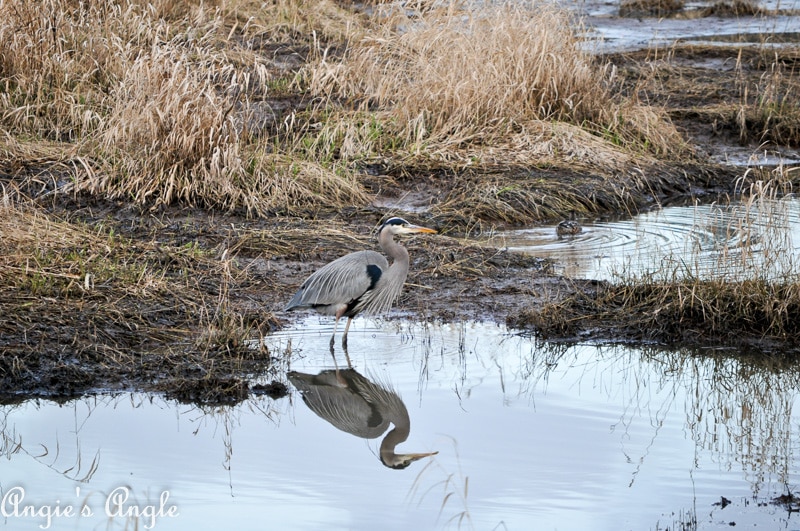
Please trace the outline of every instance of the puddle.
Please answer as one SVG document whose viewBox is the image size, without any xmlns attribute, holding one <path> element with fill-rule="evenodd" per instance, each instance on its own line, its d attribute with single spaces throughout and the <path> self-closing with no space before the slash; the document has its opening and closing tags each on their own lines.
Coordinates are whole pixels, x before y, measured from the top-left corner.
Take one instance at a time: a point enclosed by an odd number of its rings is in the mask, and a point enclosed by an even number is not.
<svg viewBox="0 0 800 531">
<path fill-rule="evenodd" d="M 4 526 L 9 529 L 34 529 L 47 523 L 42 513 L 14 515 L 11 500 L 24 493 L 21 505 L 61 507 L 61 515 L 53 516 L 49 529 L 122 529 L 133 507 L 159 515 L 138 518 L 139 529 L 154 522 L 154 529 L 310 529 L 427 529 L 462 526 L 480 529 L 523 529 L 600 530 L 672 528 L 679 514 L 696 513 L 700 529 L 728 529 L 733 521 L 740 526 L 787 527 L 790 514 L 779 506 L 758 503 L 798 485 L 798 417 L 794 409 L 800 372 L 776 372 L 735 359 L 584 345 L 555 349 L 491 324 L 429 325 L 356 319 L 350 333 L 350 355 L 358 373 L 402 396 L 410 422 L 409 437 L 396 448 L 402 452 L 439 452 L 400 470 L 389 469 L 378 460 L 381 435 L 366 439 L 341 430 L 310 409 L 295 392 L 283 399 L 254 398 L 235 406 L 204 410 L 155 397 L 134 394 L 85 398 L 60 405 L 42 400 L 0 407 L 4 459 L 2 481 Z M 267 339 L 273 348 L 292 346 L 289 370 L 316 375 L 333 367 L 327 345 L 332 328 L 330 320 L 311 317 L 296 328 Z M 92 511 L 82 516 L 64 516 L 67 506 Z M 723 496 L 732 502 L 723 508 L 717 505 Z"/>
<path fill-rule="evenodd" d="M 720 149 L 719 152 L 711 156 L 711 160 L 721 163 L 744 167 L 775 167 L 782 166 L 786 167 L 800 166 L 800 152 L 791 148 L 785 148 L 781 147 L 772 150 L 751 152 L 745 149 L 733 150 L 729 148 L 725 149 Z"/>
<path fill-rule="evenodd" d="M 594 50 L 604 53 L 670 46 L 677 42 L 689 42 L 693 44 L 724 44 L 769 46 L 796 45 L 798 40 L 800 1 L 792 0 L 786 2 L 773 1 L 757 3 L 772 14 L 762 16 L 682 18 L 636 17 L 619 17 L 619 3 L 602 1 L 568 2 L 558 2 L 579 15 L 586 29 L 587 44 Z M 685 11 L 689 12 L 710 6 L 713 2 L 688 3 Z"/>
<path fill-rule="evenodd" d="M 557 239 L 554 225 L 498 233 L 491 238 L 491 243 L 512 250 L 554 260 L 556 272 L 573 278 L 596 279 L 615 281 L 624 276 L 655 275 L 659 278 L 689 277 L 738 279 L 756 276 L 788 279 L 795 276 L 800 255 L 795 242 L 800 241 L 800 200 L 763 201 L 750 204 L 741 203 L 667 207 L 640 214 L 631 219 L 583 223 L 583 232 L 571 238 Z"/>
</svg>

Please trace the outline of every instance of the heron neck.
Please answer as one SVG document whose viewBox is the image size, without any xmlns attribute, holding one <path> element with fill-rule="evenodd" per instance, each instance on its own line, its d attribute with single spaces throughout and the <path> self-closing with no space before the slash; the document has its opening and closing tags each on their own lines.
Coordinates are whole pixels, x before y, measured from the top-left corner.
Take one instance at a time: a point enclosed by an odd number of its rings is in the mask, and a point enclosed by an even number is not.
<svg viewBox="0 0 800 531">
<path fill-rule="evenodd" d="M 407 440 L 410 432 L 410 421 L 407 414 L 404 419 L 399 419 L 395 424 L 395 428 L 389 431 L 383 439 L 380 446 L 380 453 L 381 457 L 384 462 L 390 461 L 389 458 L 396 455 L 395 450 L 396 446 Z"/>
<path fill-rule="evenodd" d="M 384 251 L 393 261 L 393 263 L 408 264 L 409 260 L 409 255 L 406 248 L 394 240 L 393 235 L 387 230 L 382 230 L 379 236 L 379 244 Z"/>
</svg>

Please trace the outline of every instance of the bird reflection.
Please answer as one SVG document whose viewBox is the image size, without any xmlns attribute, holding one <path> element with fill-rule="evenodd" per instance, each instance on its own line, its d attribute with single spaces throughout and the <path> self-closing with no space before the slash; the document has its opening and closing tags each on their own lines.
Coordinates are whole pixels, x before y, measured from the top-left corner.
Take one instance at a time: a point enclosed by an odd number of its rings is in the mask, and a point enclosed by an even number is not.
<svg viewBox="0 0 800 531">
<path fill-rule="evenodd" d="M 380 446 L 380 460 L 385 466 L 395 469 L 403 469 L 419 459 L 437 454 L 439 452 L 399 454 L 395 453 L 396 446 L 407 440 L 410 432 L 410 418 L 406 407 L 396 392 L 384 386 L 376 384 L 351 368 L 339 370 L 325 370 L 316 375 L 300 373 L 292 371 L 288 375 L 289 380 L 298 390 L 307 406 L 316 414 L 340 430 L 362 438 L 373 439 L 380 437 L 392 424 L 394 428 L 385 435 Z"/>
</svg>

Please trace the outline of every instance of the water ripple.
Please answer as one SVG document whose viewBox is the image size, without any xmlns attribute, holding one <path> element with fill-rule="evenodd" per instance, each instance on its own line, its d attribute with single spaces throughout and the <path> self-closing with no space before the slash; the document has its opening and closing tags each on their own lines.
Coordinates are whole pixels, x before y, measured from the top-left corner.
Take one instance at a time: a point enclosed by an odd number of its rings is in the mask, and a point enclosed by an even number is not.
<svg viewBox="0 0 800 531">
<path fill-rule="evenodd" d="M 615 279 L 621 276 L 659 275 L 670 278 L 676 275 L 706 278 L 714 275 L 739 276 L 761 275 L 784 276 L 794 268 L 798 255 L 793 242 L 800 230 L 797 199 L 777 201 L 668 207 L 641 214 L 627 220 L 603 221 L 584 224 L 583 232 L 571 238 L 558 239 L 553 225 L 506 232 L 494 236 L 492 243 L 512 250 L 554 260 L 557 272 L 574 278 Z"/>
</svg>

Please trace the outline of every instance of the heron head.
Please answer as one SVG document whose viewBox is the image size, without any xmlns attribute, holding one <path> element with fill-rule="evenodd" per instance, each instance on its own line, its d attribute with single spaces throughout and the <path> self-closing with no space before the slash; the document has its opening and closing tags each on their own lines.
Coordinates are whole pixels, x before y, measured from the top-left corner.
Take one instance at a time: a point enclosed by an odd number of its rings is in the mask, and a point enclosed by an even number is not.
<svg viewBox="0 0 800 531">
<path fill-rule="evenodd" d="M 385 454 L 382 452 L 380 456 L 381 462 L 386 466 L 393 469 L 399 470 L 407 468 L 412 463 L 423 458 L 432 456 L 438 454 L 438 450 L 433 452 L 425 453 L 397 454 L 391 453 Z"/>
<path fill-rule="evenodd" d="M 389 230 L 392 235 L 399 234 L 430 233 L 434 233 L 438 232 L 434 229 L 429 228 L 412 224 L 403 218 L 397 217 L 392 217 L 384 222 L 380 228 L 379 234 L 385 230 Z"/>
</svg>

